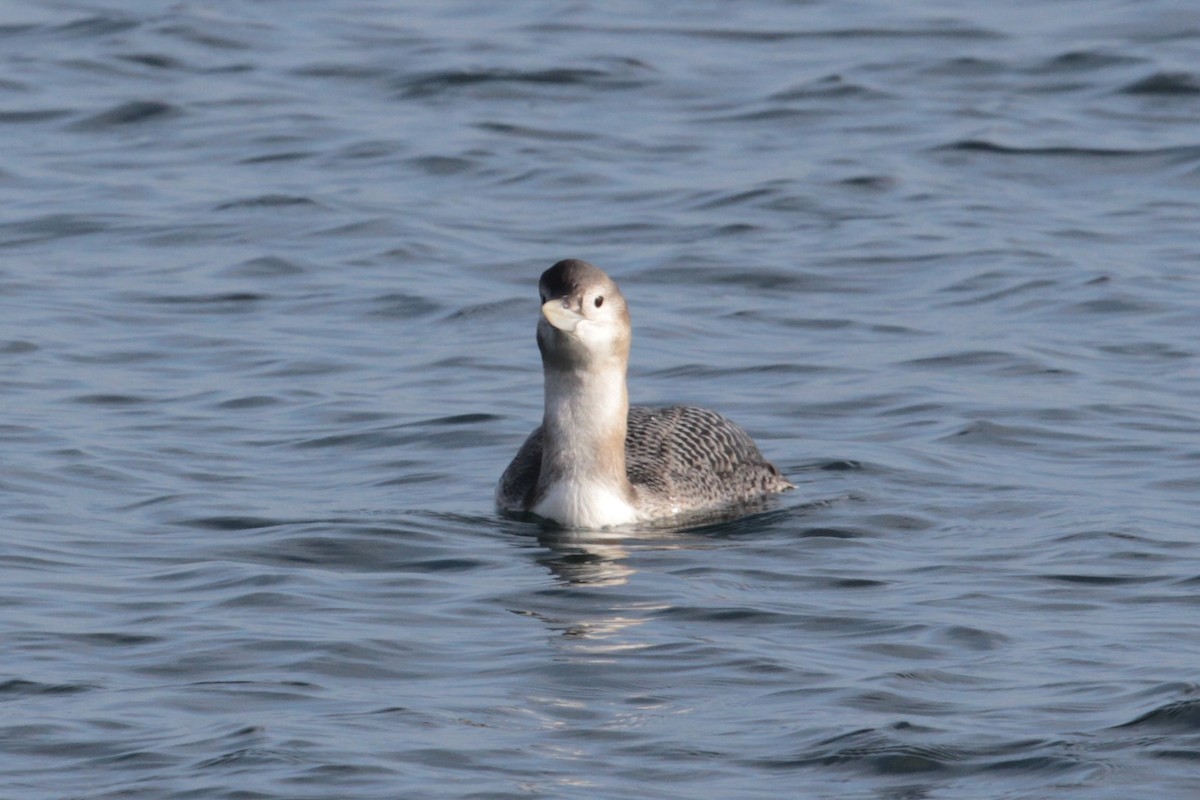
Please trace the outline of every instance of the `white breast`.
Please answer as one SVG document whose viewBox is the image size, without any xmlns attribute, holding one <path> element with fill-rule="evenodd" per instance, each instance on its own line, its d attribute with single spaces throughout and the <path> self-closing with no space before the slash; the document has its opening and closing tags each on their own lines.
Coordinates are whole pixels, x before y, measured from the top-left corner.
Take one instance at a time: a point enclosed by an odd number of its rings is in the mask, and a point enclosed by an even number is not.
<svg viewBox="0 0 1200 800">
<path fill-rule="evenodd" d="M 590 528 L 599 528 L 623 525 L 637 521 L 639 516 L 634 508 L 621 494 L 607 486 L 581 483 L 577 481 L 566 480 L 554 483 L 548 489 L 543 498 L 532 510 L 535 514 L 555 521 L 567 527 Z"/>
</svg>

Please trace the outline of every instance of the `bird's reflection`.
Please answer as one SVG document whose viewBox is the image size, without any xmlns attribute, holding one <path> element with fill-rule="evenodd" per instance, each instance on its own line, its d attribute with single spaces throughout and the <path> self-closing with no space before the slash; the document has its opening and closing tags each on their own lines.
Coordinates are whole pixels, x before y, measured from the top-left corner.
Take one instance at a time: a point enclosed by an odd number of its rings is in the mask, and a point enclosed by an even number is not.
<svg viewBox="0 0 1200 800">
<path fill-rule="evenodd" d="M 736 509 L 690 515 L 673 524 L 602 530 L 566 529 L 541 522 L 537 534 L 538 543 L 549 552 L 537 560 L 567 585 L 613 586 L 627 583 L 636 571 L 630 563 L 630 555 L 638 551 L 673 549 L 704 549 L 716 546 L 724 538 L 746 532 L 749 523 L 758 527 L 780 511 L 763 511 L 775 505 L 769 501 L 741 505 Z M 537 520 L 531 515 L 522 515 L 529 521 Z"/>
<path fill-rule="evenodd" d="M 679 530 L 653 529 L 612 531 L 570 530 L 547 526 L 538 533 L 538 543 L 548 551 L 539 561 L 564 583 L 593 586 L 612 586 L 626 584 L 636 571 L 630 563 L 631 555 L 639 550 L 660 549 L 673 549 L 690 545 Z M 704 546 L 702 541 L 694 539 L 690 546 Z"/>
<path fill-rule="evenodd" d="M 540 591 L 524 595 L 525 601 L 512 611 L 538 618 L 556 634 L 560 643 L 585 661 L 610 658 L 617 653 L 646 646 L 632 631 L 672 606 L 672 598 L 664 592 L 663 581 L 636 580 L 638 562 L 662 566 L 652 554 L 672 550 L 704 550 L 724 548 L 737 538 L 783 522 L 793 512 L 766 504 L 706 514 L 690 515 L 682 524 L 606 530 L 564 529 L 528 514 L 505 514 L 507 529 L 528 548 L 536 537 L 537 551 L 533 560 L 552 573 L 561 591 Z"/>
<path fill-rule="evenodd" d="M 644 534 L 635 536 L 630 532 L 564 530 L 547 526 L 538 532 L 537 542 L 546 551 L 537 557 L 537 562 L 549 570 L 566 592 L 555 596 L 536 614 L 559 635 L 571 653 L 588 661 L 608 658 L 620 651 L 640 647 L 626 636 L 634 628 L 646 622 L 653 613 L 667 607 L 660 599 L 650 600 L 629 589 L 636 570 L 631 562 L 638 551 L 680 546 L 671 535 L 656 534 L 652 540 Z"/>
<path fill-rule="evenodd" d="M 538 542 L 548 552 L 537 560 L 548 569 L 562 582 L 577 585 L 608 586 L 626 584 L 635 571 L 629 562 L 630 551 L 627 542 L 628 537 L 601 531 L 570 531 L 558 529 L 547 529 L 538 534 Z"/>
</svg>

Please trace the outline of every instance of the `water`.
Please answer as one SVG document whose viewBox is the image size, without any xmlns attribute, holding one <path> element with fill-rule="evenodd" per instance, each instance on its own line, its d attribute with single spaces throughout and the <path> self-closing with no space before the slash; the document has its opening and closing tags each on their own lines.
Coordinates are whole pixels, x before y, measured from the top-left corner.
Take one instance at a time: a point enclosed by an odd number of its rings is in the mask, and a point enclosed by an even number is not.
<svg viewBox="0 0 1200 800">
<path fill-rule="evenodd" d="M 164 3 L 71 1 L 0 6 L 0 605 L 0 796 L 7 798 L 1030 798 L 1194 798 L 1200 788 L 1200 423 L 1197 345 L 1200 191 L 1200 18 L 1191 2 L 813 3 Z M 588 258 L 620 279 L 635 314 L 633 401 L 710 405 L 742 423 L 799 488 L 754 517 L 675 532 L 574 536 L 494 515 L 493 482 L 540 415 L 540 370 L 533 341 L 538 273 L 561 257 Z"/>
</svg>

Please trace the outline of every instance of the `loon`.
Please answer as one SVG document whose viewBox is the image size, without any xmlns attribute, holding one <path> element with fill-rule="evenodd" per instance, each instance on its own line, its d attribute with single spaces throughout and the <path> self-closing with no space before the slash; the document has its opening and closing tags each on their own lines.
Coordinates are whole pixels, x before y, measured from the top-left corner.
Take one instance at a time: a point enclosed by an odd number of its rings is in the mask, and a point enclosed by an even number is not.
<svg viewBox="0 0 1200 800">
<path fill-rule="evenodd" d="M 630 315 L 625 299 L 616 283 L 602 270 L 584 261 L 569 259 L 553 264 L 540 278 L 541 313 L 536 333 L 544 371 L 544 422 L 531 433 L 501 477 L 496 490 L 496 506 L 503 512 L 529 512 L 568 528 L 594 529 L 665 520 L 683 514 L 711 511 L 793 488 L 741 427 L 710 410 L 683 406 L 656 408 L 629 406 L 626 377 L 632 335 Z"/>
</svg>

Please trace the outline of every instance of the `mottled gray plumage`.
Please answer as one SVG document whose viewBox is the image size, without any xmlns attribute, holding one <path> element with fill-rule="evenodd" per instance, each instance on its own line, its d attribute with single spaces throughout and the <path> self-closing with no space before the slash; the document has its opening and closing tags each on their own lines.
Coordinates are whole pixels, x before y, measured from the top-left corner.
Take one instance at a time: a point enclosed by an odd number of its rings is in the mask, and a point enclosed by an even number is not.
<svg viewBox="0 0 1200 800">
<path fill-rule="evenodd" d="M 627 475 L 636 492 L 638 507 L 647 511 L 649 517 L 667 517 L 681 509 L 687 511 L 709 510 L 793 488 L 772 464 L 767 462 L 752 439 L 739 425 L 710 410 L 692 407 L 653 408 L 637 406 L 629 408 L 625 450 Z M 529 509 L 536 505 L 542 457 L 542 426 L 531 433 L 501 477 L 496 498 L 501 507 Z"/>
</svg>

